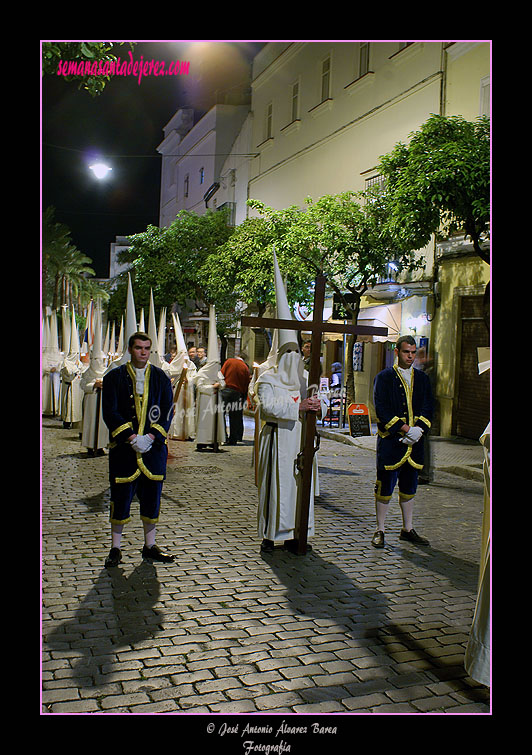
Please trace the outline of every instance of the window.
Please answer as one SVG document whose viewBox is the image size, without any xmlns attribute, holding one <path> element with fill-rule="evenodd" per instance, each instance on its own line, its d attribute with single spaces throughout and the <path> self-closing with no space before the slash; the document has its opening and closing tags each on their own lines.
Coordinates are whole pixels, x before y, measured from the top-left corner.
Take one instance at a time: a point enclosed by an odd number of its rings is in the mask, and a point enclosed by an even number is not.
<svg viewBox="0 0 532 755">
<path fill-rule="evenodd" d="M 328 57 L 322 62 L 321 79 L 321 102 L 322 102 L 330 98 L 330 86 L 331 64 L 330 57 Z"/>
<path fill-rule="evenodd" d="M 481 79 L 480 96 L 480 114 L 481 116 L 485 115 L 490 116 L 490 77 L 488 76 Z"/>
<path fill-rule="evenodd" d="M 265 136 L 265 139 L 271 139 L 273 135 L 273 103 L 269 103 L 266 110 Z"/>
<path fill-rule="evenodd" d="M 201 167 L 199 173 L 199 180 L 200 184 L 203 184 L 205 175 L 204 167 Z"/>
<path fill-rule="evenodd" d="M 189 176 L 188 173 L 185 177 L 184 182 L 184 196 L 186 199 L 189 195 Z"/>
<path fill-rule="evenodd" d="M 381 192 L 385 189 L 385 178 L 381 175 L 377 175 L 365 179 L 365 192 L 369 193 L 366 199 L 367 203 L 372 201 L 372 196 Z"/>
<path fill-rule="evenodd" d="M 369 42 L 361 42 L 360 45 L 359 74 L 359 78 L 369 72 Z"/>
<path fill-rule="evenodd" d="M 299 116 L 299 82 L 297 81 L 292 85 L 291 102 L 291 122 L 298 120 Z"/>
<path fill-rule="evenodd" d="M 381 174 L 365 179 L 365 187 L 366 191 L 370 189 L 379 190 L 379 191 L 383 189 L 385 184 L 385 179 Z"/>
</svg>

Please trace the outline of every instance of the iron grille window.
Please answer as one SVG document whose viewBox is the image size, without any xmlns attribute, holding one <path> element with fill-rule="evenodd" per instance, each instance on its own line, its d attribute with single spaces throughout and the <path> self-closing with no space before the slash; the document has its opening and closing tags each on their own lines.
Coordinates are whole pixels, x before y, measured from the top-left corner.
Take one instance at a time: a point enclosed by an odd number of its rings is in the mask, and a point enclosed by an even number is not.
<svg viewBox="0 0 532 755">
<path fill-rule="evenodd" d="M 292 96 L 291 100 L 292 104 L 291 117 L 292 122 L 298 119 L 299 115 L 299 82 L 295 82 L 292 86 Z"/>
<path fill-rule="evenodd" d="M 359 62 L 360 66 L 359 76 L 362 76 L 369 72 L 369 42 L 360 42 L 360 58 Z"/>
<path fill-rule="evenodd" d="M 330 56 L 322 62 L 321 87 L 321 100 L 322 102 L 330 98 L 330 74 L 331 73 Z"/>
</svg>

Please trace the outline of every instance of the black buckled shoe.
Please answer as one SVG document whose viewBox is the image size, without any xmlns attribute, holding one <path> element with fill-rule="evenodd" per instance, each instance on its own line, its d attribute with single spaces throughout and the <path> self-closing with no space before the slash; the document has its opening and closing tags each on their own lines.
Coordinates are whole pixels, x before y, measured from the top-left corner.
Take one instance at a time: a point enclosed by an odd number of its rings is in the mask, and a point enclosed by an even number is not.
<svg viewBox="0 0 532 755">
<path fill-rule="evenodd" d="M 266 539 L 263 539 L 262 543 L 260 548 L 261 552 L 269 553 L 273 553 L 274 549 L 274 542 L 270 540 Z"/>
<path fill-rule="evenodd" d="M 150 563 L 154 562 L 171 563 L 175 561 L 175 555 L 168 554 L 161 551 L 157 545 L 154 545 L 148 548 L 145 544 L 142 550 L 142 558 Z"/>
<path fill-rule="evenodd" d="M 372 538 L 371 543 L 375 548 L 384 548 L 385 542 L 384 535 L 384 531 L 377 530 L 374 534 Z"/>
<path fill-rule="evenodd" d="M 121 550 L 116 547 L 112 547 L 110 551 L 108 556 L 105 561 L 105 567 L 115 567 L 122 561 Z"/>
<path fill-rule="evenodd" d="M 430 545 L 428 540 L 418 535 L 413 528 L 410 530 L 401 529 L 400 535 L 399 539 L 414 543 L 420 545 Z"/>
</svg>

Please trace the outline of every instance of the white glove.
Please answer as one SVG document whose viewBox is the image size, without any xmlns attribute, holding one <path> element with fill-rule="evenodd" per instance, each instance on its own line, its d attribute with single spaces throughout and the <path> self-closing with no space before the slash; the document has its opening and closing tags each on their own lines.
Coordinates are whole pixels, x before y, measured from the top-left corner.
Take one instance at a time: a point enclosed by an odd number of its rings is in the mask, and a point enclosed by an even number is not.
<svg viewBox="0 0 532 755">
<path fill-rule="evenodd" d="M 151 447 L 153 443 L 153 439 L 147 435 L 139 436 L 138 435 L 131 441 L 131 445 L 134 450 L 142 454 L 147 452 Z"/>
<path fill-rule="evenodd" d="M 414 426 L 409 429 L 405 437 L 411 440 L 415 443 L 421 438 L 423 434 L 423 430 L 418 426 Z"/>
<path fill-rule="evenodd" d="M 408 432 L 399 441 L 409 446 L 413 445 L 423 436 L 423 430 L 419 427 L 415 426 L 409 428 Z"/>
</svg>

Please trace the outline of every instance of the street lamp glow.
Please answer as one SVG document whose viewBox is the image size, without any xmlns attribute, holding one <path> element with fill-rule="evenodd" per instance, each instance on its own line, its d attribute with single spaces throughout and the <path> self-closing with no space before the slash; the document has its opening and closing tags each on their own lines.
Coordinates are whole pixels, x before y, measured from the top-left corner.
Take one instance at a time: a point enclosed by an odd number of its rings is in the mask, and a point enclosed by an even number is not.
<svg viewBox="0 0 532 755">
<path fill-rule="evenodd" d="M 95 175 L 97 179 L 101 180 L 106 178 L 108 173 L 112 168 L 108 166 L 103 163 L 99 162 L 89 166 Z"/>
</svg>

